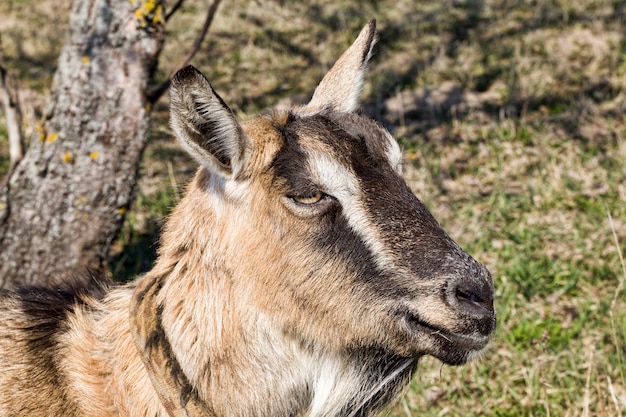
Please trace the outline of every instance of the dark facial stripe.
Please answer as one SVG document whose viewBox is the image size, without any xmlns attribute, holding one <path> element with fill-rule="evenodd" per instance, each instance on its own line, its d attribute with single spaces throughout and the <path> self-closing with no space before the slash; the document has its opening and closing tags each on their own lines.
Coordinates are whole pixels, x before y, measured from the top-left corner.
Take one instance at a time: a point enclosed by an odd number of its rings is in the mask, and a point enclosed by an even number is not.
<svg viewBox="0 0 626 417">
<path fill-rule="evenodd" d="M 386 270 L 381 269 L 376 260 L 374 255 L 360 236 L 353 231 L 343 213 L 338 214 L 327 227 L 321 228 L 324 232 L 317 236 L 313 244 L 325 253 L 331 253 L 336 259 L 340 259 L 347 268 L 354 273 L 354 277 L 360 282 L 367 284 L 376 294 L 384 294 L 392 298 L 404 296 L 404 289 L 393 281 Z"/>
<path fill-rule="evenodd" d="M 278 128 L 284 138 L 284 147 L 278 152 L 272 165 L 279 180 L 287 184 L 288 189 L 309 189 L 314 186 L 311 180 L 311 174 L 308 170 L 308 157 L 301 142 L 301 135 L 306 135 L 309 141 L 313 138 L 318 139 L 325 149 L 331 148 L 333 156 L 341 164 L 348 166 L 369 167 L 383 165 L 384 146 L 380 145 L 376 149 L 373 144 L 369 146 L 364 136 L 353 136 L 328 117 L 321 114 L 303 118 L 291 118 L 286 125 Z M 333 259 L 340 258 L 359 281 L 368 283 L 377 292 L 387 294 L 393 297 L 400 296 L 403 290 L 385 277 L 386 273 L 379 266 L 371 250 L 361 237 L 351 227 L 342 206 L 338 205 L 336 209 L 326 213 L 315 221 L 319 222 L 317 232 L 308 237 L 315 248 L 319 248 L 320 252 L 333 254 Z M 373 140 L 388 140 L 382 136 Z M 375 152 L 370 151 L 375 148 Z"/>
<path fill-rule="evenodd" d="M 320 221 L 318 234 L 309 237 L 314 245 L 319 248 L 322 252 L 331 253 L 339 257 L 346 263 L 350 264 L 352 269 L 357 272 L 357 276 L 366 277 L 376 268 L 371 254 L 361 239 L 350 228 L 345 217 L 340 210 L 331 210 L 315 221 Z M 307 171 L 308 163 L 307 156 L 300 142 L 301 126 L 305 124 L 313 131 L 319 132 L 321 127 L 327 132 L 329 125 L 333 127 L 326 118 L 316 116 L 307 118 L 305 122 L 298 118 L 290 118 L 285 126 L 279 128 L 284 138 L 284 146 L 277 154 L 272 164 L 277 178 L 285 183 L 290 191 L 311 189 L 314 185 L 311 180 L 311 174 Z M 331 134 L 321 135 L 322 140 L 334 146 L 339 146 L 345 138 L 335 138 Z M 312 128 L 309 123 L 315 124 Z M 338 155 L 343 150 L 338 150 Z"/>
<path fill-rule="evenodd" d="M 277 181 L 287 187 L 286 193 L 292 193 L 298 191 L 311 191 L 314 186 L 310 180 L 310 176 L 306 169 L 307 165 L 307 158 L 301 146 L 298 134 L 293 127 L 293 123 L 296 119 L 289 117 L 286 126 L 277 126 L 277 130 L 282 134 L 284 141 L 284 145 L 276 155 L 271 165 Z"/>
<path fill-rule="evenodd" d="M 375 122 L 354 114 L 333 114 L 328 117 L 318 116 L 318 123 L 323 124 L 332 134 L 320 137 L 327 145 L 333 147 L 336 153 L 346 156 L 345 163 L 355 174 L 359 182 L 368 216 L 384 246 L 403 265 L 407 265 L 417 276 L 427 278 L 442 272 L 446 257 L 441 254 L 457 254 L 457 247 L 446 234 L 423 203 L 411 191 L 404 180 L 389 163 L 387 156 L 388 139 L 383 131 Z"/>
<path fill-rule="evenodd" d="M 454 251 L 454 245 L 441 228 L 424 204 L 415 197 L 402 178 L 389 169 L 381 175 L 372 175 L 372 171 L 362 167 L 355 167 L 363 186 L 365 203 L 386 246 L 390 248 L 401 263 L 408 266 L 417 276 L 425 278 L 431 277 L 442 269 L 442 264 L 445 259 L 442 253 Z"/>
</svg>

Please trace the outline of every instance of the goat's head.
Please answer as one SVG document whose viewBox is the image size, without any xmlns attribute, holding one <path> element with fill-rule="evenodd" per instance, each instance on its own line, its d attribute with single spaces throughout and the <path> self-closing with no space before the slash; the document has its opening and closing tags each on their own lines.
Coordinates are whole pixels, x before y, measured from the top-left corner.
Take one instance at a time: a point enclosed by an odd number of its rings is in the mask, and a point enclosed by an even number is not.
<svg viewBox="0 0 626 417">
<path fill-rule="evenodd" d="M 182 144 L 202 165 L 186 198 L 193 201 L 194 217 L 211 220 L 191 221 L 180 241 L 203 248 L 202 262 L 219 263 L 233 288 L 235 298 L 252 314 L 259 314 L 297 342 L 331 351 L 371 348 L 410 358 L 430 354 L 449 364 L 462 364 L 486 346 L 495 325 L 492 278 L 486 268 L 464 252 L 443 230 L 420 200 L 414 196 L 401 176 L 401 153 L 398 144 L 382 126 L 354 111 L 375 37 L 375 22 L 371 22 L 320 83 L 308 105 L 238 123 L 228 107 L 196 69 L 189 67 L 176 74 L 171 88 L 172 126 Z"/>
</svg>

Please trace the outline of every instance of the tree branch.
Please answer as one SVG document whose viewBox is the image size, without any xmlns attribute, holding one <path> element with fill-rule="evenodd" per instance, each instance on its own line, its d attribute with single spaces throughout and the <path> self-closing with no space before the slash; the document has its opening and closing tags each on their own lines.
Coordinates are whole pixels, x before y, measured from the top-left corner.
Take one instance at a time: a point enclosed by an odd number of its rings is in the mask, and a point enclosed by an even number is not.
<svg viewBox="0 0 626 417">
<path fill-rule="evenodd" d="M 0 39 L 0 100 L 5 113 L 9 142 L 10 164 L 13 168 L 23 157 L 24 152 L 23 137 L 21 126 L 21 113 L 17 96 L 17 88 L 13 86 L 7 70 L 4 64 L 4 50 Z"/>
<path fill-rule="evenodd" d="M 190 50 L 181 62 L 172 73 L 169 78 L 160 85 L 150 91 L 147 95 L 147 99 L 149 103 L 154 104 L 165 92 L 169 88 L 173 75 L 181 69 L 188 65 L 191 60 L 198 51 L 210 27 L 221 0 L 213 0 L 208 10 L 205 21 L 201 30 L 196 37 Z"/>
<path fill-rule="evenodd" d="M 165 19 L 166 22 L 169 21 L 169 20 L 172 16 L 182 5 L 184 1 L 185 0 L 178 0 L 176 3 L 168 13 L 166 14 Z"/>
</svg>

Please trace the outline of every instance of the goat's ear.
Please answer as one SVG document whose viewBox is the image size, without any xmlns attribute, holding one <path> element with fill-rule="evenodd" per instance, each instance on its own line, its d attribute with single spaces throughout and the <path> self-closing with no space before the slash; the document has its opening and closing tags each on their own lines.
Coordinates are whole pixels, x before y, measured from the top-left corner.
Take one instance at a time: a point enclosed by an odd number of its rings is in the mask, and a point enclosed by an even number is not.
<svg viewBox="0 0 626 417">
<path fill-rule="evenodd" d="M 376 38 L 376 20 L 371 20 L 362 30 L 353 44 L 344 53 L 325 76 L 316 89 L 310 102 L 305 106 L 304 110 L 320 111 L 325 109 L 329 109 L 341 112 L 353 112 L 357 108 L 367 66 Z"/>
<path fill-rule="evenodd" d="M 172 129 L 183 146 L 196 160 L 214 172 L 219 172 L 222 176 L 230 177 L 239 170 L 244 143 L 244 137 L 241 127 L 230 109 L 213 89 L 202 73 L 192 66 L 188 66 L 177 72 L 173 78 L 170 91 L 171 123 Z"/>
</svg>

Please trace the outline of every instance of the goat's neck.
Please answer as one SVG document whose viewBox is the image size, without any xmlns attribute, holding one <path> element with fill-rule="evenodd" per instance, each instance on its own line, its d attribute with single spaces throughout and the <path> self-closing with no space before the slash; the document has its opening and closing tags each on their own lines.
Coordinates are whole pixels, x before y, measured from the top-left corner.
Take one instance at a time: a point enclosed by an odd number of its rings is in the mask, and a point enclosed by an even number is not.
<svg viewBox="0 0 626 417">
<path fill-rule="evenodd" d="M 176 360 L 200 397 L 216 415 L 249 416 L 364 416 L 382 400 L 394 396 L 414 367 L 414 360 L 389 356 L 387 361 L 380 359 L 380 352 L 369 352 L 365 349 L 343 353 L 327 352 L 297 340 L 271 321 L 261 312 L 255 311 L 234 292 L 228 272 L 207 266 L 201 271 L 194 271 L 195 279 L 181 279 L 188 270 L 184 262 L 179 262 L 169 271 L 159 295 L 162 311 L 162 324 Z"/>
</svg>

